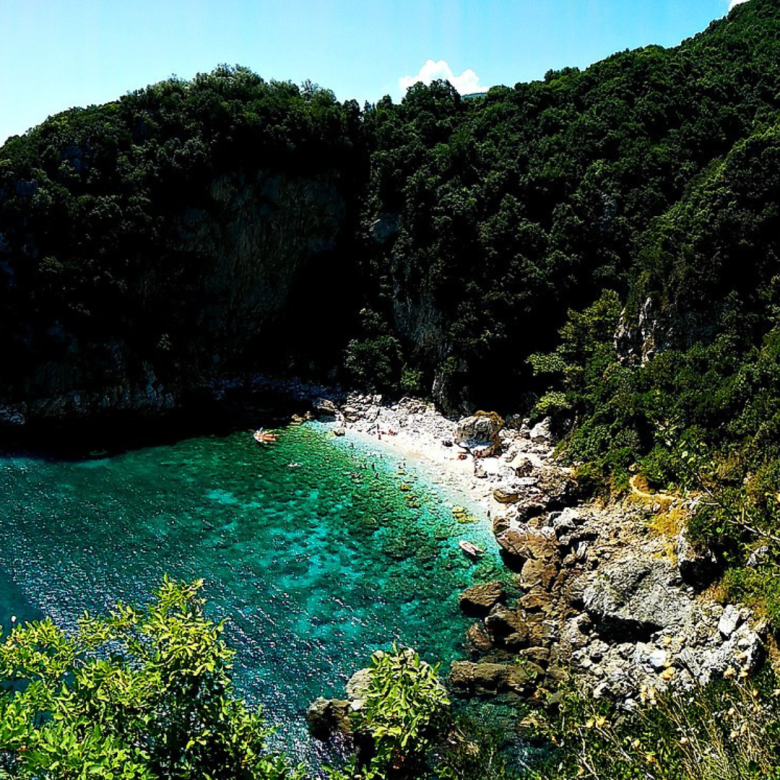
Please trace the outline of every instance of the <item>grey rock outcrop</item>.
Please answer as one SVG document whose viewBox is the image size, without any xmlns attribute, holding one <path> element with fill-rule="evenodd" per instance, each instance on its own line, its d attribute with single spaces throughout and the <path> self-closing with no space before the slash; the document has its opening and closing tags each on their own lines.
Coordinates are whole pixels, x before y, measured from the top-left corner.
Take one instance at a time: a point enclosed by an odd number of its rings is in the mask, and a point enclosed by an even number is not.
<svg viewBox="0 0 780 780">
<path fill-rule="evenodd" d="M 537 442 L 550 443 L 553 439 L 551 428 L 552 423 L 551 418 L 547 417 L 535 425 L 530 431 L 529 435 L 532 442 Z"/>
<path fill-rule="evenodd" d="M 593 578 L 585 590 L 583 598 L 586 611 L 599 625 L 601 633 L 624 638 L 648 636 L 665 626 L 682 622 L 691 610 L 691 601 L 675 587 L 680 583 L 678 571 L 668 562 L 634 556 L 629 556 L 624 559 L 605 567 Z"/>
<path fill-rule="evenodd" d="M 485 457 L 495 454 L 500 448 L 499 432 L 503 429 L 504 421 L 495 413 L 478 413 L 459 421 L 456 432 L 455 441 L 465 446 L 479 456 Z"/>
</svg>

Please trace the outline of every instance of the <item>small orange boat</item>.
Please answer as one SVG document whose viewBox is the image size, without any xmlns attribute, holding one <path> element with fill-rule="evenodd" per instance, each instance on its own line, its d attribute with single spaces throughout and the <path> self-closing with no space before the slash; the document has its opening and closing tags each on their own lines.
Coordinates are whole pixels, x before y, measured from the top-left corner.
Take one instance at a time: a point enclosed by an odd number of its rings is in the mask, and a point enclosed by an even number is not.
<svg viewBox="0 0 780 780">
<path fill-rule="evenodd" d="M 257 430 L 253 434 L 253 438 L 259 443 L 269 443 L 278 441 L 278 434 L 264 431 L 262 428 Z"/>
</svg>

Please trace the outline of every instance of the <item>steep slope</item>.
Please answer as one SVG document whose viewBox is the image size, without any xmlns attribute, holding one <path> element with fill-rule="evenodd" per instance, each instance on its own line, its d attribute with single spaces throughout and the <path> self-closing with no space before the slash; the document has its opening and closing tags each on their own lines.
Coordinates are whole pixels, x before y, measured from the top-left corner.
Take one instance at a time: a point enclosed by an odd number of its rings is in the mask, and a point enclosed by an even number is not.
<svg viewBox="0 0 780 780">
<path fill-rule="evenodd" d="M 169 406 L 209 379 L 231 371 L 306 369 L 383 390 L 431 393 L 449 411 L 481 406 L 528 406 L 547 382 L 532 375 L 528 356 L 553 349 L 569 309 L 583 309 L 610 289 L 628 306 L 623 331 L 642 332 L 638 320 L 648 297 L 659 301 L 687 335 L 686 348 L 701 337 L 712 342 L 727 311 L 735 311 L 731 270 L 721 278 L 713 305 L 694 274 L 679 283 L 666 278 L 688 250 L 679 238 L 685 209 L 693 209 L 702 185 L 772 128 L 780 115 L 780 1 L 751 0 L 674 50 L 654 47 L 615 55 L 589 69 L 549 72 L 543 81 L 493 89 L 483 98 L 464 101 L 446 82 L 412 88 L 400 106 L 386 98 L 362 111 L 314 85 L 269 84 L 243 68 L 222 68 L 189 82 L 169 80 L 101 107 L 62 113 L 0 149 L 0 351 L 7 370 L 0 380 L 0 395 L 8 420 L 106 409 Z M 739 271 L 741 300 L 760 323 L 759 298 L 746 296 L 752 277 Z M 674 333 L 655 317 L 658 345 L 672 346 Z M 708 228 L 702 223 L 697 253 L 707 254 Z M 736 227 L 723 224 L 723 240 L 736 242 Z M 771 207 L 758 219 L 771 233 Z M 753 261 L 745 248 L 734 267 Z M 683 288 L 699 291 L 698 305 Z M 776 198 L 770 183 L 762 197 Z M 756 345 L 761 327 L 747 339 Z"/>
<path fill-rule="evenodd" d="M 286 366 L 290 358 L 334 360 L 327 347 L 349 319 L 349 309 L 335 315 L 326 304 L 351 266 L 350 252 L 361 158 L 353 148 L 358 132 L 356 106 L 337 104 L 331 94 L 313 86 L 302 90 L 288 84 L 268 84 L 244 69 L 221 68 L 190 83 L 171 80 L 122 98 L 117 103 L 59 114 L 21 138 L 11 139 L 0 152 L 0 358 L 6 369 L 0 377 L 0 396 L 8 405 L 6 420 L 91 414 L 104 409 L 162 411 L 179 403 L 185 393 L 225 371 Z M 331 333 L 309 327 L 302 314 L 329 322 Z"/>
</svg>

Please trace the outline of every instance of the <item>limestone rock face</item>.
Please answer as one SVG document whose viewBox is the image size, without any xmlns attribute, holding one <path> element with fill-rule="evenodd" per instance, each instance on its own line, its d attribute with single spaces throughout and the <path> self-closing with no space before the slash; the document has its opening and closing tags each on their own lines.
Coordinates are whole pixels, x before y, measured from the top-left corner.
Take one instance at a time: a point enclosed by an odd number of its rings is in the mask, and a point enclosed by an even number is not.
<svg viewBox="0 0 780 780">
<path fill-rule="evenodd" d="M 498 581 L 494 581 L 483 584 L 475 585 L 460 594 L 459 599 L 461 609 L 468 615 L 477 616 L 484 616 L 488 614 L 492 607 L 504 599 L 506 595 L 504 583 Z"/>
<path fill-rule="evenodd" d="M 691 601 L 675 587 L 679 582 L 679 575 L 675 568 L 666 561 L 635 556 L 630 556 L 612 565 L 605 566 L 586 588 L 583 597 L 585 609 L 599 625 L 602 633 L 619 635 L 626 637 L 649 635 L 663 627 L 682 622 L 691 610 Z"/>
</svg>

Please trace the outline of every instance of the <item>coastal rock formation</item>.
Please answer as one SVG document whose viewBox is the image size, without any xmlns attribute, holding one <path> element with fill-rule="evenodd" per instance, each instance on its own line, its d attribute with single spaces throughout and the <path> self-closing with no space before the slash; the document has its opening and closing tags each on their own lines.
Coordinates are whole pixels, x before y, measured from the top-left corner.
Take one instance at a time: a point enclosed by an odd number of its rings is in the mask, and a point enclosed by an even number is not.
<svg viewBox="0 0 780 780">
<path fill-rule="evenodd" d="M 506 591 L 504 583 L 500 581 L 494 581 L 483 584 L 475 585 L 460 594 L 459 599 L 460 606 L 464 613 L 473 616 L 486 616 L 494 605 L 504 600 L 506 596 Z"/>
<path fill-rule="evenodd" d="M 349 719 L 350 705 L 346 700 L 327 699 L 319 697 L 310 704 L 307 710 L 307 721 L 310 733 L 315 739 L 326 741 L 335 733 L 348 734 L 351 730 Z"/>
<path fill-rule="evenodd" d="M 688 553 L 671 560 L 668 541 L 648 535 L 646 507 L 636 503 L 617 503 L 608 507 L 578 504 L 578 487 L 570 471 L 553 462 L 550 442 L 532 440 L 523 426 L 497 430 L 504 455 L 479 459 L 482 477 L 464 465 L 456 472 L 494 512 L 491 522 L 497 545 L 510 569 L 516 573 L 514 583 L 522 594 L 510 601 L 505 588 L 495 581 L 467 589 L 460 596 L 465 611 L 479 619 L 467 630 L 466 645 L 472 660 L 454 665 L 449 683 L 458 694 L 482 696 L 495 695 L 550 701 L 559 683 L 571 672 L 596 695 L 609 697 L 631 706 L 640 686 L 686 689 L 719 676 L 750 672 L 762 662 L 765 627 L 739 605 L 718 606 L 690 585 Z M 373 397 L 351 395 L 346 402 L 352 412 L 347 431 L 394 430 L 404 445 L 458 465 L 456 451 L 441 442 L 457 440 L 456 424 L 438 414 L 432 406 L 407 398 L 395 405 L 375 404 Z M 475 428 L 483 435 L 496 428 Z M 510 503 L 495 500 L 511 495 Z M 476 430 L 471 424 L 460 433 Z"/>
<path fill-rule="evenodd" d="M 455 441 L 466 447 L 478 457 L 488 457 L 496 453 L 501 448 L 499 434 L 503 427 L 504 421 L 496 412 L 478 412 L 474 415 L 463 419 L 458 423 L 455 437 Z"/>
</svg>

